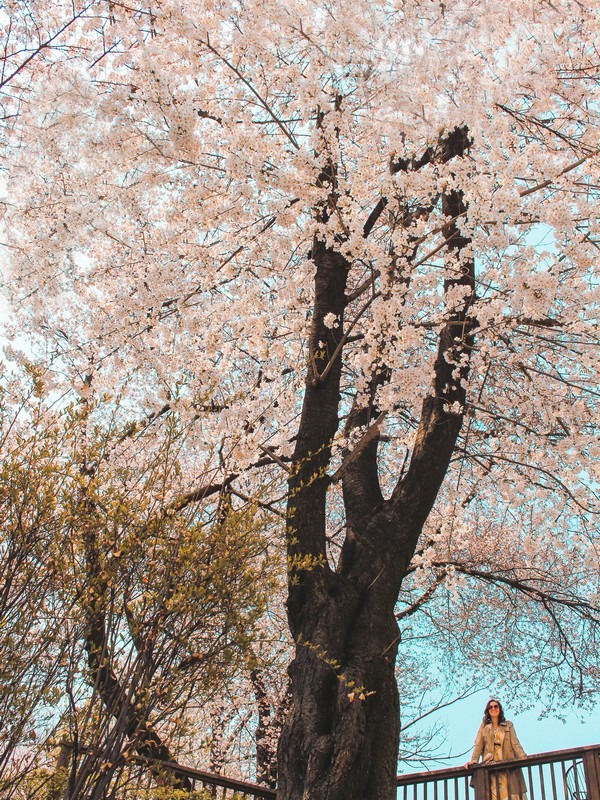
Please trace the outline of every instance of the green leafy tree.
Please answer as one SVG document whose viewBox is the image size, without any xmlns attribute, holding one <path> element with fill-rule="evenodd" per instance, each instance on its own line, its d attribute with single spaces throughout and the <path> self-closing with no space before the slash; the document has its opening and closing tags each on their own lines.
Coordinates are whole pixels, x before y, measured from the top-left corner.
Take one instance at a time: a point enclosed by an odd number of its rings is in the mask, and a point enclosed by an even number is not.
<svg viewBox="0 0 600 800">
<path fill-rule="evenodd" d="M 260 506 L 249 501 L 235 508 L 226 489 L 205 488 L 192 498 L 178 491 L 179 457 L 185 446 L 185 433 L 175 415 L 135 428 L 121 426 L 118 404 L 107 400 L 96 405 L 84 400 L 56 409 L 47 401 L 40 373 L 29 367 L 32 389 L 17 408 L 5 394 L 4 441 L 0 480 L 4 587 L 0 644 L 4 674 L 3 779 L 7 788 L 40 764 L 34 740 L 51 745 L 58 735 L 63 740 L 56 771 L 44 766 L 47 781 L 60 783 L 66 774 L 69 796 L 96 798 L 131 782 L 131 771 L 150 770 L 159 784 L 180 781 L 156 762 L 168 762 L 193 739 L 195 706 L 211 697 L 226 677 L 242 669 L 272 575 L 272 564 L 264 559 L 265 541 Z M 152 438 L 154 446 L 150 453 L 145 449 Z"/>
</svg>

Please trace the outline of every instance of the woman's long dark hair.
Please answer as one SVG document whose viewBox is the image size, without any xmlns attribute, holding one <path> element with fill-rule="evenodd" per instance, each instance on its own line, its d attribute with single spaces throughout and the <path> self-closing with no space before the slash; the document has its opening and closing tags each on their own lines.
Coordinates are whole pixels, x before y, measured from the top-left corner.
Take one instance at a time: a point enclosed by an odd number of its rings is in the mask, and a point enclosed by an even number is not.
<svg viewBox="0 0 600 800">
<path fill-rule="evenodd" d="M 497 703 L 499 707 L 499 715 L 498 722 L 502 723 L 506 721 L 502 706 L 499 700 L 494 698 L 490 698 L 487 703 L 484 712 L 483 720 L 483 724 L 487 724 L 492 722 L 491 717 L 489 713 L 489 707 L 491 703 Z"/>
</svg>

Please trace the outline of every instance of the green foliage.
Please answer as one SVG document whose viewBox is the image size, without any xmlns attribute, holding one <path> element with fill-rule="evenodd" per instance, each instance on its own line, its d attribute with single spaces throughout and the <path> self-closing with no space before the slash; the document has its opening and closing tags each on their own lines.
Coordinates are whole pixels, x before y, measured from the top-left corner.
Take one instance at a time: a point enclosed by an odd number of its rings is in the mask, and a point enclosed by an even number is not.
<svg viewBox="0 0 600 800">
<path fill-rule="evenodd" d="M 145 800 L 215 800 L 215 793 L 209 789 L 204 789 L 189 791 L 167 787 L 160 787 L 150 792 Z M 245 800 L 244 795 L 235 792 L 231 793 L 228 792 L 226 796 L 227 800 Z M 223 789 L 217 789 L 217 797 L 221 797 Z"/>
<path fill-rule="evenodd" d="M 44 780 L 50 793 L 64 780 L 65 768 L 39 772 L 42 749 L 36 745 L 55 730 L 98 755 L 87 759 L 82 786 L 91 785 L 100 773 L 110 782 L 131 782 L 131 771 L 117 767 L 114 748 L 134 754 L 151 732 L 169 748 L 194 736 L 198 705 L 248 664 L 255 629 L 263 614 L 274 571 L 266 552 L 264 514 L 257 501 L 234 502 L 224 487 L 199 504 L 180 464 L 186 449 L 186 425 L 175 410 L 150 424 L 129 425 L 117 399 L 81 400 L 56 409 L 44 389 L 43 373 L 28 364 L 20 375 L 1 389 L 0 432 L 4 447 L 0 470 L 0 575 L 6 588 L 0 597 L 0 739 L 11 753 L 27 748 L 18 768 L 0 768 L 0 788 L 21 782 L 24 788 Z M 178 798 L 177 789 L 168 789 L 168 798 Z"/>
</svg>

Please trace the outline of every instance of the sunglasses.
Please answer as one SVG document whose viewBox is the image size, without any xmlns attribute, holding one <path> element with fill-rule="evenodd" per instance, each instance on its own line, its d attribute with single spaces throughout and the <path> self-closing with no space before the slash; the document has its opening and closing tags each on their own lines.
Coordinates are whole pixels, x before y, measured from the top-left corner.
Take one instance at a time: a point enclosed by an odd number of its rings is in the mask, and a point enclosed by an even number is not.
<svg viewBox="0 0 600 800">
<path fill-rule="evenodd" d="M 501 707 L 497 704 L 491 704 L 488 706 L 488 710 L 493 709 L 498 709 Z"/>
</svg>

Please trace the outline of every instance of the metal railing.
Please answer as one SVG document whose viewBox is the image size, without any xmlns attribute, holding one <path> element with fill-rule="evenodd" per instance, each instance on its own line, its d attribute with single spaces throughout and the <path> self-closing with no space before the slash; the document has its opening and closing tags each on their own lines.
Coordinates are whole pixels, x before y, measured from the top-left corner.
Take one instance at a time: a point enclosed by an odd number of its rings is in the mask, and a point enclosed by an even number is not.
<svg viewBox="0 0 600 800">
<path fill-rule="evenodd" d="M 507 791 L 507 778 L 513 770 L 520 770 L 524 777 L 528 800 L 600 800 L 600 744 L 539 754 L 515 761 L 491 762 L 470 768 L 462 767 L 403 775 L 397 778 L 397 800 L 505 800 L 509 791 L 513 796 L 510 800 L 518 800 L 514 797 L 514 787 Z"/>
<path fill-rule="evenodd" d="M 157 764 L 181 778 L 187 778 L 194 792 L 205 791 L 206 795 L 217 800 L 275 800 L 277 796 L 276 790 L 247 781 L 227 777 L 219 774 L 187 767 L 179 764 L 175 765 L 171 762 L 153 759 L 153 763 Z"/>
<path fill-rule="evenodd" d="M 470 768 L 460 767 L 397 776 L 397 800 L 518 800 L 514 796 L 506 798 L 507 786 L 506 776 L 512 770 L 521 770 L 527 790 L 527 800 L 600 800 L 600 744 L 585 747 L 554 751 L 535 755 L 519 760 L 480 764 Z M 204 790 L 208 796 L 217 800 L 277 800 L 277 791 L 251 782 L 235 779 L 169 762 L 155 762 L 178 775 L 189 780 L 194 791 Z"/>
</svg>

